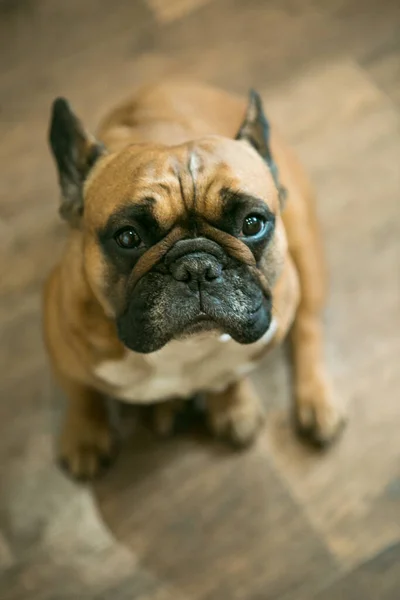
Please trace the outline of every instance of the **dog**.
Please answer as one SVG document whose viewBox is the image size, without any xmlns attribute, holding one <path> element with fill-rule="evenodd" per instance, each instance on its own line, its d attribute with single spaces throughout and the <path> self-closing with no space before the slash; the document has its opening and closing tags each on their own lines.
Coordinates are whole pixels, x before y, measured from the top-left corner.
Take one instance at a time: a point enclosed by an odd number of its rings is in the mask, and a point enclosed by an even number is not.
<svg viewBox="0 0 400 600">
<path fill-rule="evenodd" d="M 172 430 L 179 402 L 202 392 L 211 431 L 242 447 L 254 440 L 263 422 L 263 408 L 247 376 L 268 350 L 290 335 L 293 363 L 294 412 L 299 429 L 315 443 L 324 446 L 336 438 L 344 422 L 344 408 L 334 396 L 324 362 L 322 315 L 326 294 L 326 273 L 312 187 L 294 154 L 266 118 L 259 93 L 251 91 L 247 100 L 206 85 L 187 82 L 163 82 L 145 86 L 110 112 L 101 123 L 96 138 L 89 134 L 63 97 L 53 101 L 49 138 L 61 190 L 60 214 L 70 225 L 65 251 L 46 282 L 44 292 L 44 335 L 53 371 L 68 400 L 59 440 L 59 458 L 71 476 L 85 481 L 99 475 L 113 458 L 115 442 L 106 401 L 108 397 L 139 404 L 155 403 L 154 426 L 164 436 Z"/>
</svg>

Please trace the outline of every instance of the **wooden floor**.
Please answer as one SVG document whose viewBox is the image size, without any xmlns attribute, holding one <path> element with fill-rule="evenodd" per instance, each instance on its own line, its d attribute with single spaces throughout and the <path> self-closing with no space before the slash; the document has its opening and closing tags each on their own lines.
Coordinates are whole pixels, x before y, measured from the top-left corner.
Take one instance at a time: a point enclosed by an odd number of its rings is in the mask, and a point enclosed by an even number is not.
<svg viewBox="0 0 400 600">
<path fill-rule="evenodd" d="M 399 600 L 400 591 L 400 0 L 129 0 L 0 0 L 0 512 L 0 599 L 5 600 L 278 600 Z M 58 193 L 54 168 L 47 149 L 46 134 L 50 103 L 55 95 L 65 94 L 91 127 L 105 109 L 139 83 L 163 75 L 193 76 L 244 93 L 252 84 L 262 92 L 267 109 L 299 153 L 316 183 L 333 287 L 326 316 L 327 354 L 337 391 L 350 405 L 350 424 L 339 446 L 322 456 L 303 448 L 290 428 L 288 370 L 282 350 L 271 356 L 255 377 L 268 409 L 268 423 L 256 447 L 245 454 L 233 453 L 209 440 L 196 425 L 169 442 L 158 442 L 143 426 L 132 436 L 127 427 L 125 448 L 114 470 L 91 490 L 75 486 L 60 473 L 53 462 L 54 394 L 41 341 L 40 290 L 43 279 L 62 247 L 64 230 L 57 216 Z"/>
</svg>

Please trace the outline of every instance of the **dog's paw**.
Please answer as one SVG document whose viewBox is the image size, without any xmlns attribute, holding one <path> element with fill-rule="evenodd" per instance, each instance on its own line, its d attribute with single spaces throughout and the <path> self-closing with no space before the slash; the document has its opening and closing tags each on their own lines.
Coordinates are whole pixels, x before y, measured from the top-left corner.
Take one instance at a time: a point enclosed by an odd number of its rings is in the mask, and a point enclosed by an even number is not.
<svg viewBox="0 0 400 600">
<path fill-rule="evenodd" d="M 233 390 L 234 397 L 231 402 L 226 397 L 224 402 L 214 401 L 208 405 L 208 417 L 211 430 L 217 437 L 225 439 L 231 443 L 238 447 L 245 447 L 250 445 L 255 439 L 265 419 L 265 413 L 257 395 L 253 390 L 251 385 L 246 385 L 245 390 L 242 384 L 240 391 L 235 389 Z"/>
<path fill-rule="evenodd" d="M 152 410 L 152 428 L 157 435 L 161 437 L 169 437 L 174 433 L 177 425 L 177 415 L 182 411 L 184 404 L 184 400 L 175 400 L 165 401 L 155 405 Z"/>
<path fill-rule="evenodd" d="M 346 422 L 346 413 L 344 407 L 334 396 L 330 385 L 323 377 L 319 378 L 315 377 L 313 380 L 302 384 L 297 390 L 295 401 L 295 419 L 297 428 L 300 435 L 314 445 L 322 448 L 327 446 L 337 439 L 341 433 Z"/>
<path fill-rule="evenodd" d="M 107 420 L 92 420 L 82 418 L 65 422 L 60 438 L 59 447 L 59 463 L 62 469 L 73 479 L 83 482 L 93 480 L 99 476 L 112 464 L 116 457 L 117 451 L 116 439 L 111 427 Z"/>
</svg>

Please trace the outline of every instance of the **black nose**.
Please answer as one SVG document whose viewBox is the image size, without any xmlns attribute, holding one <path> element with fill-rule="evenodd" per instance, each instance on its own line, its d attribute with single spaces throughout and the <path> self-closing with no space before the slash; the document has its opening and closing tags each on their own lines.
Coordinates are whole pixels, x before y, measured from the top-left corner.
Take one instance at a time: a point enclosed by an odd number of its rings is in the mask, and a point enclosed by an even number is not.
<svg viewBox="0 0 400 600">
<path fill-rule="evenodd" d="M 222 266 L 219 262 L 216 257 L 202 252 L 198 253 L 192 253 L 184 255 L 169 265 L 170 272 L 174 278 L 178 281 L 189 283 L 192 282 L 203 283 L 212 281 L 217 279 L 221 276 L 222 270 Z"/>
</svg>

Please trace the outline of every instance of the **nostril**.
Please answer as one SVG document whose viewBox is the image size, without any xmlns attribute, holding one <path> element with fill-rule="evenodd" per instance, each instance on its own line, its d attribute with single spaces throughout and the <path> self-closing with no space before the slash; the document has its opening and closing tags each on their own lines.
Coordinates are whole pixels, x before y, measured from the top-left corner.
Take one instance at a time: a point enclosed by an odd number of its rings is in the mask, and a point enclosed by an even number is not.
<svg viewBox="0 0 400 600">
<path fill-rule="evenodd" d="M 190 272 L 186 270 L 186 271 L 183 272 L 180 278 L 180 281 L 187 283 L 191 281 L 192 278 Z"/>
<path fill-rule="evenodd" d="M 191 280 L 191 274 L 189 270 L 186 266 L 186 265 L 182 263 L 177 263 L 179 264 L 175 264 L 171 270 L 172 273 L 174 278 L 178 281 L 184 282 L 187 283 Z"/>
<path fill-rule="evenodd" d="M 204 275 L 206 281 L 212 281 L 219 278 L 221 276 L 222 270 L 222 266 L 218 264 L 213 264 L 209 266 L 206 268 Z"/>
</svg>

